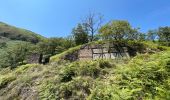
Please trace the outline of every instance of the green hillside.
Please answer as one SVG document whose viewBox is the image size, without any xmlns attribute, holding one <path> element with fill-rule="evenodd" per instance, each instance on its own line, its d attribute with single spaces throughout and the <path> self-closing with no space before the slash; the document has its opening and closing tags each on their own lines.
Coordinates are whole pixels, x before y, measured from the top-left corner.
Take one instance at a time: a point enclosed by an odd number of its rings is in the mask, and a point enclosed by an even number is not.
<svg viewBox="0 0 170 100">
<path fill-rule="evenodd" d="M 13 40 L 17 40 L 29 42 L 33 43 L 37 43 L 43 40 L 44 39 L 46 38 L 40 35 L 35 33 L 28 30 L 23 29 L 12 26 L 2 22 L 0 22 L 0 39 L 3 38 L 7 38 Z"/>
<path fill-rule="evenodd" d="M 147 33 L 141 33 L 138 29 L 131 27 L 128 21 L 118 20 L 113 20 L 101 27 L 98 31 L 99 33 L 94 36 L 90 36 L 86 29 L 87 27 L 80 24 L 73 29 L 71 36 L 64 38 L 45 38 L 30 31 L 11 26 L 4 23 L 0 23 L 0 100 L 170 100 L 170 36 L 170 27 L 161 27 L 156 31 L 151 31 Z M 103 53 L 111 55 L 106 58 L 103 57 Z M 29 62 L 32 59 L 37 62 Z M 94 57 L 98 54 L 98 58 Z M 84 57 L 88 59 L 80 59 Z M 94 52 L 95 49 L 98 52 Z M 111 58 L 112 55 L 115 58 Z"/>
<path fill-rule="evenodd" d="M 37 44 L 45 41 L 48 39 L 44 37 L 31 31 L 16 27 L 12 26 L 2 22 L 0 22 L 0 68 L 9 67 L 14 66 L 15 67 L 19 65 L 21 65 L 27 63 L 26 59 L 30 54 L 35 52 L 39 52 L 38 49 L 39 48 Z"/>
<path fill-rule="evenodd" d="M 0 71 L 0 99 L 5 100 L 15 99 L 18 100 L 24 99 L 39 100 L 58 100 L 63 99 L 68 100 L 81 100 L 85 99 L 90 100 L 139 100 L 169 100 L 170 91 L 170 65 L 170 49 L 167 47 L 162 47 L 165 51 L 161 51 L 154 54 L 140 54 L 133 58 L 132 59 L 119 61 L 113 60 L 105 60 L 83 61 L 70 62 L 64 61 L 59 63 L 54 60 L 50 64 L 46 65 L 33 64 L 29 64 L 21 66 L 13 70 L 8 69 L 4 69 Z M 154 45 L 153 43 L 147 42 L 148 46 L 153 46 L 151 47 L 156 48 L 157 44 Z M 66 51 L 66 55 L 70 51 L 77 50 L 74 48 Z M 63 53 L 58 56 L 65 55 Z"/>
</svg>

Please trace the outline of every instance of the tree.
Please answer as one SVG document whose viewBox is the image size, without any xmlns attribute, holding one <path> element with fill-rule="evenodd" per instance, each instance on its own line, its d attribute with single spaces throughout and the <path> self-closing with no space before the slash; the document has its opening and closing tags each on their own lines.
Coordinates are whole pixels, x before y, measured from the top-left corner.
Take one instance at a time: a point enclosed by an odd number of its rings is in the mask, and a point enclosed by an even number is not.
<svg viewBox="0 0 170 100">
<path fill-rule="evenodd" d="M 84 25 L 78 24 L 76 28 L 73 29 L 72 34 L 73 34 L 76 45 L 80 45 L 86 43 L 88 43 L 88 33 L 83 26 Z"/>
<path fill-rule="evenodd" d="M 115 20 L 113 21 L 112 21 L 108 23 L 100 28 L 99 32 L 103 38 L 104 37 L 106 39 L 110 39 L 121 40 L 127 38 L 133 33 L 136 32 L 131 30 L 133 30 L 130 25 L 129 22 L 122 20 Z"/>
<path fill-rule="evenodd" d="M 159 39 L 161 42 L 170 42 L 170 27 L 161 27 L 158 29 L 158 33 Z"/>
<path fill-rule="evenodd" d="M 38 43 L 38 45 L 39 53 L 45 55 L 52 55 L 56 54 L 56 49 L 59 45 L 60 47 L 60 44 L 63 44 L 59 42 L 61 42 L 61 39 L 59 38 L 50 38 L 50 39 L 42 41 L 43 42 Z"/>
<path fill-rule="evenodd" d="M 5 56 L 7 58 L 6 61 L 6 66 L 3 67 L 11 66 L 9 67 L 14 68 L 16 67 L 16 66 L 24 64 L 24 60 L 25 61 L 27 56 L 29 55 L 30 43 L 22 42 L 23 43 L 18 43 L 12 46 L 7 47 L 5 50 L 6 51 Z"/>
<path fill-rule="evenodd" d="M 65 50 L 66 50 L 71 47 L 75 46 L 75 44 L 73 38 L 69 36 L 70 37 L 64 38 L 58 38 L 56 37 L 50 38 L 38 43 L 37 48 L 38 53 L 45 55 L 49 55 L 50 56 L 61 53 L 62 52 Z"/>
<path fill-rule="evenodd" d="M 71 35 L 65 38 L 65 41 L 62 43 L 62 46 L 64 47 L 64 49 L 66 49 L 66 50 L 77 45 L 75 44 L 74 36 Z M 87 39 L 87 38 L 86 38 Z M 88 40 L 87 41 L 88 41 Z"/>
<path fill-rule="evenodd" d="M 133 28 L 135 29 L 130 29 L 130 31 L 126 34 L 126 38 L 129 40 L 140 40 L 140 39 L 142 35 L 140 34 L 143 34 L 138 31 L 140 28 Z"/>
<path fill-rule="evenodd" d="M 157 37 L 158 36 L 157 32 L 158 34 L 157 30 L 149 30 L 147 34 L 147 40 L 154 41 Z"/>
<path fill-rule="evenodd" d="M 43 41 L 38 43 L 37 46 L 38 50 L 40 54 L 45 54 L 43 55 L 48 54 L 52 51 L 50 50 L 49 52 L 49 40 L 45 40 Z"/>
<path fill-rule="evenodd" d="M 0 68 L 8 67 L 9 65 L 9 60 L 7 56 L 8 55 L 6 51 L 4 49 L 0 49 Z"/>
<path fill-rule="evenodd" d="M 143 41 L 147 40 L 146 39 L 146 34 L 142 33 L 139 33 L 139 35 L 138 40 Z"/>
<path fill-rule="evenodd" d="M 101 26 L 103 21 L 103 16 L 100 14 L 98 14 L 90 12 L 85 18 L 83 21 L 83 26 L 85 26 L 85 28 L 88 32 L 90 35 L 91 33 L 90 37 L 90 41 L 93 41 L 94 40 L 94 36 L 98 30 Z"/>
</svg>

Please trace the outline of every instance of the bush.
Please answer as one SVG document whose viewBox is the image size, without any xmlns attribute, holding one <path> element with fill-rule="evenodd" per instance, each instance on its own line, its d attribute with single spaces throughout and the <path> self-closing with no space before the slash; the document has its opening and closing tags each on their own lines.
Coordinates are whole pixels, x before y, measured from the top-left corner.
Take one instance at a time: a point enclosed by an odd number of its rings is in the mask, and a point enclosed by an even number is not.
<svg viewBox="0 0 170 100">
<path fill-rule="evenodd" d="M 99 67 L 103 69 L 106 68 L 111 68 L 117 66 L 110 63 L 109 62 L 109 61 L 104 60 L 100 60 L 99 63 Z"/>
<path fill-rule="evenodd" d="M 99 76 L 103 76 L 100 74 L 104 74 L 103 72 L 104 70 L 103 69 L 107 68 L 111 68 L 111 67 L 116 65 L 111 65 L 108 61 L 102 60 L 99 60 L 95 61 L 87 61 L 83 62 L 85 61 L 74 62 L 70 65 L 64 68 L 62 72 L 60 74 L 61 78 L 61 82 L 66 82 L 71 81 L 73 77 L 80 76 L 89 76 L 95 79 L 96 78 L 101 77 Z"/>
<path fill-rule="evenodd" d="M 0 76 L 0 89 L 3 88 L 4 88 L 8 85 L 7 84 L 16 79 L 16 76 L 12 74 L 8 74 L 4 76 Z"/>
<path fill-rule="evenodd" d="M 90 61 L 84 61 L 66 62 L 61 64 L 57 63 L 45 65 L 32 64 L 24 65 L 12 70 L 8 69 L 4 70 L 5 73 L 1 73 L 3 70 L 0 71 L 0 88 L 0 92 L 1 90 L 0 96 L 8 97 L 12 99 L 17 99 L 23 96 L 28 95 L 28 93 L 35 94 L 38 99 L 44 100 L 49 99 L 47 100 L 74 99 L 103 100 L 117 100 L 121 99 L 136 100 L 140 99 L 141 100 L 148 100 L 152 99 L 161 100 L 170 100 L 170 52 L 167 46 L 166 51 L 153 54 L 140 54 L 133 58 L 127 63 L 115 63 L 114 60 L 106 60 L 102 59 Z"/>
<path fill-rule="evenodd" d="M 87 100 L 126 100 L 131 99 L 131 92 L 129 90 L 125 89 L 121 89 L 117 88 L 120 86 L 116 86 L 108 84 L 101 84 L 97 86 L 96 87 L 89 96 Z"/>
<path fill-rule="evenodd" d="M 68 82 L 72 80 L 72 79 L 75 75 L 75 71 L 77 69 L 75 69 L 73 65 L 73 67 L 71 66 L 68 67 L 67 66 L 61 74 L 60 73 L 61 77 L 61 82 Z"/>
<path fill-rule="evenodd" d="M 89 95 L 91 93 L 90 90 L 94 84 L 93 79 L 89 77 L 75 77 L 77 78 L 73 78 L 73 80 L 67 83 L 62 83 L 58 88 L 58 94 L 59 92 L 58 97 L 59 95 L 60 99 L 64 98 L 65 99 L 73 98 L 76 99 L 83 99 Z"/>
</svg>

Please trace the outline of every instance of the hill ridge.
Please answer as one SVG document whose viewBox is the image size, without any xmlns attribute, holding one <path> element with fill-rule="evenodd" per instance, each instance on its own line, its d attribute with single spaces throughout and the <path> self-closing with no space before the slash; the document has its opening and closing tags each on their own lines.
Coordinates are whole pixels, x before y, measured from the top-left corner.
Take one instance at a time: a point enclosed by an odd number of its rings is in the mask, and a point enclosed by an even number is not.
<svg viewBox="0 0 170 100">
<path fill-rule="evenodd" d="M 14 40 L 18 40 L 34 43 L 39 43 L 37 42 L 42 41 L 47 38 L 45 38 L 45 37 L 39 34 L 29 30 L 22 28 L 21 28 L 11 25 L 8 24 L 0 21 L 0 36 L 3 37 L 10 38 L 8 39 Z"/>
</svg>

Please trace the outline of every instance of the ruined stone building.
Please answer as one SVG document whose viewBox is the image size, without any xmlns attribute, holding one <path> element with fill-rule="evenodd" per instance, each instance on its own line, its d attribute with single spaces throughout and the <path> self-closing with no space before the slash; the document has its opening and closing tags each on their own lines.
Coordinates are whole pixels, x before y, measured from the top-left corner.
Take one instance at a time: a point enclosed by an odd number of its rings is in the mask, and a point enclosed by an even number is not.
<svg viewBox="0 0 170 100">
<path fill-rule="evenodd" d="M 31 64 L 34 63 L 39 63 L 40 61 L 40 54 L 34 53 L 30 55 L 27 57 L 27 63 Z"/>
<path fill-rule="evenodd" d="M 82 46 L 80 50 L 78 52 L 78 59 L 81 60 L 88 60 L 92 59 L 90 60 L 101 59 L 123 59 L 130 58 L 129 51 L 128 53 L 128 48 L 125 46 L 106 44 L 102 44 L 104 45 L 86 45 Z"/>
<path fill-rule="evenodd" d="M 49 63 L 50 57 L 50 56 L 43 55 L 43 54 L 34 53 L 30 55 L 27 57 L 27 63 L 31 64 L 34 63 L 45 64 Z"/>
</svg>

